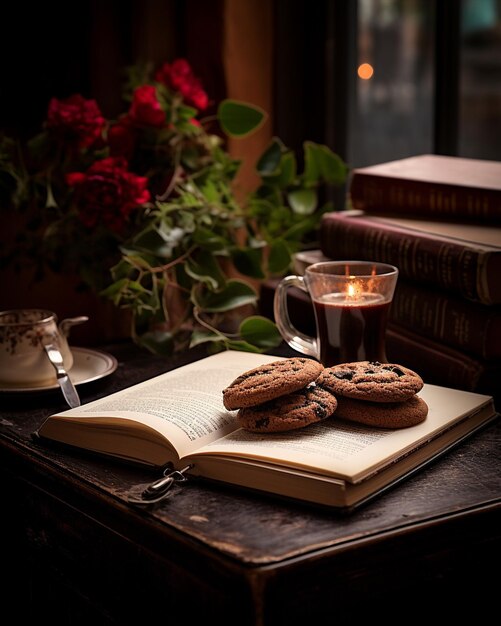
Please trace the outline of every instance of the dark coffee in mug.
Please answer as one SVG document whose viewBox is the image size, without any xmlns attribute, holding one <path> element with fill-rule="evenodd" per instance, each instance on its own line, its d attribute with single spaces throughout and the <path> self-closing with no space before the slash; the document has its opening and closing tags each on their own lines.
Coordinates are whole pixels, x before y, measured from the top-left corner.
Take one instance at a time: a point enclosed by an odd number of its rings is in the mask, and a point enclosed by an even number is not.
<svg viewBox="0 0 501 626">
<path fill-rule="evenodd" d="M 364 360 L 386 362 L 385 343 L 385 332 L 391 303 L 383 301 L 382 297 L 375 295 L 372 302 L 364 302 L 364 306 L 350 305 L 339 305 L 332 301 L 332 293 L 314 301 L 314 308 L 316 317 L 320 350 L 319 359 L 326 367 L 340 363 Z"/>
</svg>

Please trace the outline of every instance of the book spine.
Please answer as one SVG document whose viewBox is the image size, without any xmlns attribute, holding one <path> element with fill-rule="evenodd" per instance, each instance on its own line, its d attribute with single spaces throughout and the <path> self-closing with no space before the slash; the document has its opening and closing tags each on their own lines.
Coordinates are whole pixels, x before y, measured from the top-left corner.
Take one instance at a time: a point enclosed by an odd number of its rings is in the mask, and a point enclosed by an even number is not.
<svg viewBox="0 0 501 626">
<path fill-rule="evenodd" d="M 466 247 L 461 241 L 439 239 L 425 233 L 395 227 L 380 221 L 373 221 L 359 217 L 349 217 L 340 213 L 324 213 L 320 229 L 320 246 L 323 253 L 334 260 L 353 259 L 370 260 L 392 264 L 398 267 L 401 277 L 426 285 L 433 285 L 466 298 L 486 304 L 493 304 L 484 277 L 480 275 L 480 270 L 487 272 L 487 253 L 472 247 Z"/>
<path fill-rule="evenodd" d="M 397 285 L 390 311 L 390 321 L 451 346 L 462 350 L 484 359 L 501 358 L 501 308 L 477 304 L 436 291 L 422 288 L 416 285 L 407 283 L 401 280 Z"/>
<path fill-rule="evenodd" d="M 499 377 L 501 373 L 501 364 L 487 364 L 479 359 L 475 359 L 464 353 L 411 332 L 394 324 L 390 324 L 386 336 L 386 349 L 389 362 L 398 363 L 415 371 L 421 375 L 425 383 L 435 384 L 445 386 L 492 395 L 499 393 Z"/>
<path fill-rule="evenodd" d="M 414 215 L 445 218 L 465 218 L 477 221 L 488 219 L 499 222 L 501 218 L 501 193 L 495 190 L 413 180 L 359 172 L 354 172 L 350 186 L 350 197 L 353 208 L 362 210 L 367 213 L 378 212 L 405 215 Z"/>
</svg>

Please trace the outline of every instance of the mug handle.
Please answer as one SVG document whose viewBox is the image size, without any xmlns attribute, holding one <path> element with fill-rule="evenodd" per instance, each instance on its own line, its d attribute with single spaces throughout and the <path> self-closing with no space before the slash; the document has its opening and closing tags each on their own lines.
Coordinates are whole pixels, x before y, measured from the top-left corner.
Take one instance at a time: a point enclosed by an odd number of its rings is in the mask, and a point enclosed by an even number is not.
<svg viewBox="0 0 501 626">
<path fill-rule="evenodd" d="M 317 339 L 309 336 L 296 329 L 291 322 L 287 305 L 287 292 L 289 288 L 296 287 L 308 293 L 304 278 L 301 276 L 290 275 L 281 280 L 276 289 L 274 299 L 274 312 L 275 322 L 281 335 L 284 339 L 293 349 L 306 355 L 319 359 L 318 344 Z"/>
</svg>

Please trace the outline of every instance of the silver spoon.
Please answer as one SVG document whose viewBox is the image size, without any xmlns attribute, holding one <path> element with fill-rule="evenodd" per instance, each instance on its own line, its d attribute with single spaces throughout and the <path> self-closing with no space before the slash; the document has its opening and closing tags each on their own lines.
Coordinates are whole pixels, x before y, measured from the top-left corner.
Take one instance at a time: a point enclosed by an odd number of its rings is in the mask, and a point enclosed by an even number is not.
<svg viewBox="0 0 501 626">
<path fill-rule="evenodd" d="M 58 348 L 52 343 L 44 344 L 44 347 L 49 359 L 56 371 L 57 381 L 68 404 L 72 408 L 76 407 L 81 405 L 79 396 L 75 387 L 64 367 L 63 358 Z"/>
</svg>

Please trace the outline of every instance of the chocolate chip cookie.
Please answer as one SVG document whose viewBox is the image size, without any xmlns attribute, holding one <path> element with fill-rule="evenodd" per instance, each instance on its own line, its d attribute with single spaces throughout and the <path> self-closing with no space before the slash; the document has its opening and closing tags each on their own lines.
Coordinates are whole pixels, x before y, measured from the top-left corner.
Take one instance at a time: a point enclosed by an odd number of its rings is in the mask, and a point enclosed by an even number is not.
<svg viewBox="0 0 501 626">
<path fill-rule="evenodd" d="M 359 362 L 347 363 L 325 368 L 318 378 L 317 382 L 336 395 L 345 397 L 374 402 L 402 402 L 408 399 L 421 390 L 424 384 L 422 378 L 415 372 L 398 364 L 363 361 Z"/>
<path fill-rule="evenodd" d="M 334 395 L 318 386 L 313 384 L 305 388 L 274 399 L 256 406 L 243 408 L 238 411 L 237 418 L 240 426 L 249 431 L 259 433 L 267 433 L 280 432 L 302 428 L 316 422 L 322 421 L 333 414 L 337 406 L 337 400 Z"/>
<path fill-rule="evenodd" d="M 428 412 L 428 406 L 424 400 L 415 394 L 409 399 L 403 402 L 371 402 L 364 400 L 358 400 L 341 396 L 337 396 L 338 404 L 336 411 L 335 416 L 344 419 L 375 427 L 396 429 L 409 427 L 420 423 L 426 419 Z"/>
<path fill-rule="evenodd" d="M 295 391 L 305 387 L 316 379 L 324 369 L 320 363 L 312 359 L 299 357 L 274 361 L 255 368 L 244 373 L 235 379 L 228 387 L 223 390 L 223 403 L 226 409 L 231 410 L 254 406 Z"/>
</svg>

